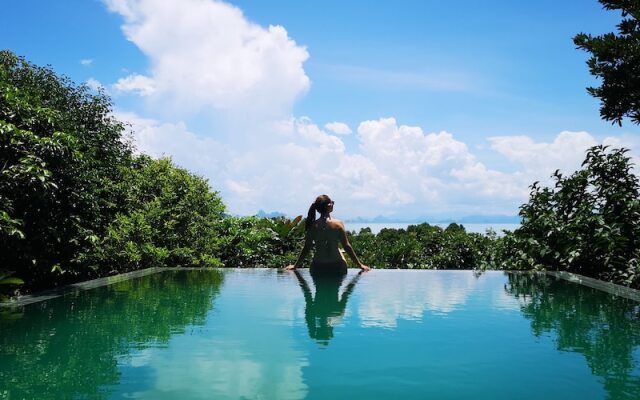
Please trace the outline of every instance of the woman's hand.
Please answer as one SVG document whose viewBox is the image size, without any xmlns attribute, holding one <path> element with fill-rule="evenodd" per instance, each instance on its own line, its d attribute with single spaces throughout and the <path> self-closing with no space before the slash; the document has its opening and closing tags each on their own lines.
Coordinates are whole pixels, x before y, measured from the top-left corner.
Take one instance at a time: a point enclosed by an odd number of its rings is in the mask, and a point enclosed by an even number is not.
<svg viewBox="0 0 640 400">
<path fill-rule="evenodd" d="M 371 268 L 370 267 L 363 264 L 360 264 L 359 267 L 362 271 L 363 272 L 367 272 L 371 270 Z"/>
<path fill-rule="evenodd" d="M 285 267 L 286 272 L 287 271 L 292 271 L 296 269 L 296 266 L 293 264 L 291 264 Z"/>
</svg>

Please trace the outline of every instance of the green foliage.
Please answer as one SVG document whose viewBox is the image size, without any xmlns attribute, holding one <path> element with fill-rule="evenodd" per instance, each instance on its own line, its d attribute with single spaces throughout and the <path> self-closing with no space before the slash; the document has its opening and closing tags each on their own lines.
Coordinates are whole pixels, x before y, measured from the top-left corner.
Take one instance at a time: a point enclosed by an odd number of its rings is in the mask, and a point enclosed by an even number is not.
<svg viewBox="0 0 640 400">
<path fill-rule="evenodd" d="M 280 217 L 271 219 L 254 217 L 228 217 L 223 220 L 220 234 L 221 244 L 219 255 L 226 267 L 281 267 L 294 261 L 302 247 L 304 238 L 304 225 L 300 216 L 292 220 Z"/>
<path fill-rule="evenodd" d="M 19 278 L 11 276 L 14 273 L 0 270 L 0 301 L 4 301 L 8 299 L 12 293 L 14 287 L 20 285 L 24 284 L 23 280 Z"/>
<path fill-rule="evenodd" d="M 216 192 L 210 192 L 207 181 L 173 165 L 169 159 L 154 160 L 146 156 L 140 156 L 133 161 L 132 166 L 123 172 L 123 180 L 118 184 L 126 194 L 123 212 L 119 213 L 108 227 L 104 238 L 96 239 L 90 251 L 85 254 L 82 260 L 98 269 L 119 272 L 154 266 L 189 267 L 215 267 L 221 265 L 221 261 L 215 256 L 220 244 L 219 231 L 222 221 L 224 206 Z"/>
<path fill-rule="evenodd" d="M 620 10 L 624 18 L 618 26 L 618 34 L 610 33 L 594 37 L 590 34 L 580 33 L 574 37 L 574 42 L 578 48 L 590 52 L 592 56 L 587 63 L 591 74 L 602 79 L 602 85 L 596 88 L 590 87 L 586 90 L 593 96 L 601 99 L 600 115 L 603 119 L 621 125 L 623 118 L 628 117 L 636 124 L 640 123 L 640 20 L 640 3 L 636 0 L 599 0 L 606 10 Z"/>
<path fill-rule="evenodd" d="M 364 229 L 357 233 L 350 233 L 350 241 L 365 264 L 372 265 L 378 268 L 461 269 L 468 269 L 481 268 L 488 264 L 491 251 L 492 239 L 485 235 L 474 233 L 467 233 L 462 225 L 451 224 L 445 229 L 425 223 L 417 225 L 411 225 L 406 229 L 383 229 L 376 235 L 372 234 L 370 229 Z"/>
<path fill-rule="evenodd" d="M 632 165 L 625 149 L 613 149 L 608 151 L 606 146 L 595 146 L 588 150 L 582 169 L 567 177 L 556 171 L 553 176 L 556 185 L 552 188 L 542 187 L 536 182 L 532 185 L 529 202 L 521 207 L 520 215 L 523 219 L 521 227 L 498 241 L 495 247 L 497 259 L 513 268 L 528 269 L 561 269 L 635 287 L 640 287 L 640 268 L 638 261 L 640 254 L 640 187 L 637 176 L 632 173 Z"/>
<path fill-rule="evenodd" d="M 76 86 L 67 78 L 58 76 L 49 67 L 38 67 L 4 50 L 0 55 L 0 266 L 14 270 L 26 282 L 25 287 L 30 290 L 151 266 L 218 266 L 222 263 L 217 255 L 223 242 L 220 238 L 223 205 L 217 193 L 210 190 L 207 181 L 175 166 L 168 159 L 154 160 L 145 156 L 135 157 L 123 136 L 123 125 L 111 117 L 111 100 L 102 93 L 93 93 L 84 85 Z"/>
<path fill-rule="evenodd" d="M 53 267 L 68 272 L 66 280 L 86 275 L 85 267 L 76 257 L 89 247 L 91 236 L 102 235 L 117 212 L 122 194 L 114 185 L 121 180 L 122 167 L 128 163 L 130 152 L 128 147 L 121 139 L 122 125 L 110 117 L 111 106 L 108 98 L 102 94 L 92 94 L 86 86 L 74 86 L 67 78 L 59 77 L 49 68 L 35 66 L 7 51 L 1 51 L 0 56 L 0 250 L 0 265 L 14 270 L 31 286 L 50 285 Z"/>
</svg>

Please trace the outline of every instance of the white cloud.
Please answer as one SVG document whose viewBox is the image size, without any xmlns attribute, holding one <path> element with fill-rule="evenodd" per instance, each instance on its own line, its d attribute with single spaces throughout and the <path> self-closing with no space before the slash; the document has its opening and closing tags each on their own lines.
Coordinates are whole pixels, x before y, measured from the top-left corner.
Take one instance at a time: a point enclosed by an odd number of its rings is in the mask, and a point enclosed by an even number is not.
<svg viewBox="0 0 640 400">
<path fill-rule="evenodd" d="M 209 179 L 214 189 L 218 189 L 227 178 L 225 174 L 225 164 L 233 154 L 227 146 L 211 138 L 199 136 L 189 130 L 184 122 L 168 123 L 148 118 L 143 118 L 133 113 L 127 112 L 117 112 L 113 115 L 119 120 L 130 124 L 134 143 L 137 151 L 156 157 L 169 156 L 178 164 Z"/>
<path fill-rule="evenodd" d="M 343 135 L 351 134 L 352 132 L 351 128 L 346 124 L 345 123 L 337 122 L 333 122 L 325 124 L 325 129 L 326 129 L 334 133 L 334 134 Z"/>
<path fill-rule="evenodd" d="M 81 65 L 85 66 L 89 66 L 93 63 L 93 59 L 82 59 L 79 61 Z"/>
<path fill-rule="evenodd" d="M 259 209 L 276 210 L 295 215 L 304 213 L 307 206 L 318 194 L 327 193 L 337 200 L 336 217 L 372 216 L 381 214 L 406 216 L 492 214 L 516 213 L 518 206 L 527 200 L 529 186 L 534 180 L 545 181 L 558 165 L 567 169 L 562 171 L 568 173 L 579 167 L 587 145 L 598 143 L 591 135 L 583 132 L 561 132 L 552 142 L 546 143 L 519 136 L 492 138 L 492 148 L 499 154 L 509 158 L 516 165 L 515 172 L 507 173 L 489 168 L 473 155 L 466 145 L 447 132 L 425 134 L 421 128 L 398 125 L 393 118 L 365 121 L 360 124 L 356 136 L 361 150 L 349 153 L 341 139 L 326 132 L 307 118 L 295 118 L 282 122 L 280 128 L 285 134 L 273 134 L 274 141 L 235 147 L 192 133 L 184 122 L 168 123 L 142 118 L 130 113 L 119 113 L 118 117 L 132 124 L 138 149 L 154 156 L 171 155 L 176 163 L 209 178 L 214 189 L 219 190 L 232 213 L 253 214 Z M 607 138 L 607 142 L 615 142 L 615 138 Z"/>
<path fill-rule="evenodd" d="M 525 171 L 537 172 L 545 169 L 549 175 L 553 170 L 549 171 L 550 168 L 557 168 L 563 171 L 575 171 L 580 165 L 584 158 L 585 152 L 588 148 L 599 143 L 593 136 L 586 132 L 577 132 L 563 131 L 550 143 L 540 142 L 536 143 L 532 138 L 524 136 L 489 137 L 491 148 L 509 159 L 522 165 Z"/>
<path fill-rule="evenodd" d="M 636 136 L 626 134 L 616 137 L 607 137 L 603 140 L 603 144 L 616 148 L 623 148 L 632 150 L 640 148 L 640 139 Z M 630 153 L 626 153 L 631 157 L 632 162 L 635 166 L 634 170 L 636 174 L 640 174 L 640 158 L 637 153 L 631 151 Z"/>
<path fill-rule="evenodd" d="M 120 113 L 120 117 L 133 123 L 138 150 L 156 156 L 171 155 L 175 162 L 209 178 L 233 213 L 251 214 L 260 209 L 282 211 L 293 215 L 302 213 L 319 193 L 328 193 L 337 201 L 336 214 L 350 217 L 384 215 L 412 216 L 516 213 L 518 205 L 527 200 L 528 186 L 535 180 L 545 181 L 557 167 L 568 173 L 578 168 L 587 148 L 599 142 L 588 132 L 561 132 L 551 142 L 540 142 L 526 136 L 508 136 L 492 137 L 482 151 L 511 162 L 511 172 L 490 167 L 463 142 L 447 131 L 429 133 L 417 126 L 402 125 L 393 118 L 382 118 L 360 122 L 353 136 L 345 137 L 352 129 L 344 123 L 335 121 L 319 127 L 311 118 L 291 116 L 293 103 L 308 90 L 310 83 L 303 66 L 309 55 L 306 49 L 295 42 L 281 26 L 262 27 L 247 20 L 239 9 L 221 1 L 201 0 L 104 0 L 110 10 L 123 16 L 123 32 L 148 58 L 150 69 L 146 74 L 130 73 L 111 86 L 115 91 L 144 97 L 152 107 L 147 112 L 152 118 L 144 118 L 132 113 Z M 426 88 L 448 90 L 474 90 L 468 79 L 441 79 L 442 75 L 431 76 L 342 68 L 343 77 L 352 74 L 401 86 L 419 84 Z M 633 137 L 609 137 L 604 143 L 637 143 Z M 355 142 L 357 147 L 350 150 L 344 143 Z M 97 81 L 86 84 L 97 86 Z"/>
<path fill-rule="evenodd" d="M 136 94 L 140 96 L 151 96 L 156 91 L 155 84 L 154 80 L 142 75 L 137 74 L 133 74 L 123 78 L 119 79 L 113 86 L 116 91 L 124 93 L 130 92 Z"/>
<path fill-rule="evenodd" d="M 320 129 L 317 125 L 313 124 L 309 118 L 301 118 L 296 125 L 297 131 L 302 138 L 306 139 L 310 142 L 319 145 L 320 149 L 339 152 L 344 152 L 345 148 L 344 143 L 338 137 L 328 134 Z"/>
<path fill-rule="evenodd" d="M 240 112 L 252 109 L 252 115 L 272 118 L 287 116 L 295 100 L 308 90 L 310 82 L 302 66 L 309 56 L 307 50 L 294 42 L 282 26 L 270 26 L 265 28 L 247 20 L 240 9 L 224 2 L 204 0 L 168 0 L 160 2 L 153 0 L 104 0 L 110 10 L 119 14 L 124 18 L 123 30 L 126 36 L 149 57 L 150 70 L 147 76 L 133 75 L 118 82 L 120 86 L 137 90 L 139 94 L 151 96 L 153 100 L 165 103 L 173 109 L 191 112 L 214 109 Z"/>
</svg>

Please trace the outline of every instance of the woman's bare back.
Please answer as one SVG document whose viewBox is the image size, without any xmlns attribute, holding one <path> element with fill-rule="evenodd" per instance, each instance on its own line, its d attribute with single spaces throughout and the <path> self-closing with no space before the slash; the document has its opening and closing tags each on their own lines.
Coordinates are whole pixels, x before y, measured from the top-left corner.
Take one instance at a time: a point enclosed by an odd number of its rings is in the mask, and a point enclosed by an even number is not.
<svg viewBox="0 0 640 400">
<path fill-rule="evenodd" d="M 340 249 L 340 245 L 349 256 L 355 265 L 364 271 L 368 271 L 370 268 L 362 263 L 356 255 L 349 241 L 345 231 L 344 224 L 339 220 L 331 219 L 330 214 L 333 210 L 334 202 L 326 195 L 319 195 L 309 209 L 308 216 L 305 223 L 305 227 L 306 233 L 304 246 L 295 264 L 287 265 L 286 270 L 292 270 L 301 266 L 304 259 L 313 246 L 315 247 L 314 256 L 311 267 L 313 274 L 313 269 L 320 270 L 330 270 L 335 267 L 346 273 L 347 263 Z M 321 217 L 316 220 L 316 212 L 320 213 Z"/>
<path fill-rule="evenodd" d="M 321 219 L 315 220 L 310 233 L 311 233 L 315 248 L 313 263 L 323 263 L 344 262 L 345 260 L 339 247 L 344 235 L 344 225 L 340 220 L 330 219 Z"/>
</svg>

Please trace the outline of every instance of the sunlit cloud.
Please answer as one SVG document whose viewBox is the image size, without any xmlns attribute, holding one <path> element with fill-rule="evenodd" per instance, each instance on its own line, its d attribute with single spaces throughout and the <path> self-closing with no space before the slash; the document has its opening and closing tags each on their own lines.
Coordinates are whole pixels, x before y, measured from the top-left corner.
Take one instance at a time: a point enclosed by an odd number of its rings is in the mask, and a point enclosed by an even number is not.
<svg viewBox="0 0 640 400">
<path fill-rule="evenodd" d="M 352 131 L 350 127 L 346 124 L 341 122 L 333 122 L 325 124 L 325 129 L 335 134 L 342 135 L 346 135 L 352 133 Z"/>
<path fill-rule="evenodd" d="M 236 7 L 221 1 L 191 0 L 158 2 L 150 0 L 104 0 L 109 9 L 123 17 L 123 33 L 148 59 L 149 71 L 131 71 L 108 87 L 119 95 L 142 99 L 147 109 L 120 110 L 118 117 L 132 124 L 134 141 L 139 151 L 155 156 L 170 155 L 176 163 L 208 178 L 212 187 L 219 191 L 232 214 L 254 214 L 259 210 L 278 211 L 293 215 L 302 214 L 318 194 L 327 193 L 337 202 L 335 213 L 338 218 L 371 217 L 382 215 L 400 218 L 438 216 L 452 217 L 479 214 L 516 214 L 519 205 L 527 200 L 529 185 L 534 181 L 549 182 L 549 177 L 557 167 L 567 174 L 579 168 L 588 147 L 601 142 L 617 145 L 637 142 L 632 137 L 610 137 L 600 140 L 588 132 L 563 131 L 547 142 L 526 136 L 492 136 L 478 146 L 470 146 L 450 131 L 428 132 L 425 127 L 410 125 L 389 116 L 362 121 L 353 128 L 337 120 L 320 125 L 311 117 L 293 115 L 294 103 L 312 87 L 304 67 L 309 55 L 307 48 L 294 40 L 283 26 L 262 26 L 251 21 Z M 339 76 L 345 79 L 372 79 L 391 85 L 416 85 L 435 90 L 476 90 L 475 80 L 459 71 L 413 73 L 393 72 L 357 67 L 338 67 Z M 508 171 L 485 162 L 490 157 L 510 164 Z"/>
<path fill-rule="evenodd" d="M 112 86 L 117 92 L 126 93 L 133 93 L 142 96 L 149 96 L 153 95 L 156 90 L 154 80 L 142 75 L 134 74 L 120 79 Z"/>
<path fill-rule="evenodd" d="M 203 0 L 169 0 L 160 2 L 153 0 L 104 0 L 110 10 L 122 16 L 124 20 L 123 33 L 149 58 L 150 68 L 147 73 L 131 75 L 120 80 L 117 85 L 123 90 L 130 90 L 175 109 L 190 112 L 211 110 L 248 111 L 266 117 L 278 117 L 287 116 L 293 103 L 309 89 L 310 81 L 303 68 L 303 64 L 308 58 L 308 51 L 291 39 L 284 27 L 275 25 L 263 27 L 247 20 L 240 9 L 224 2 Z"/>
</svg>

